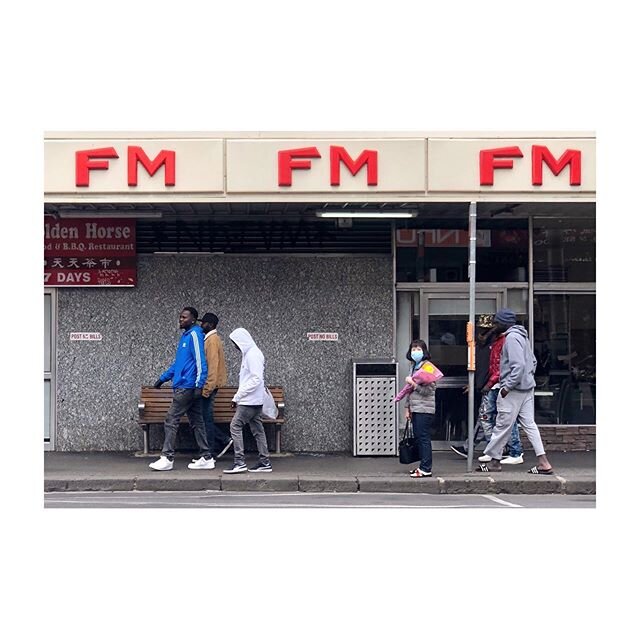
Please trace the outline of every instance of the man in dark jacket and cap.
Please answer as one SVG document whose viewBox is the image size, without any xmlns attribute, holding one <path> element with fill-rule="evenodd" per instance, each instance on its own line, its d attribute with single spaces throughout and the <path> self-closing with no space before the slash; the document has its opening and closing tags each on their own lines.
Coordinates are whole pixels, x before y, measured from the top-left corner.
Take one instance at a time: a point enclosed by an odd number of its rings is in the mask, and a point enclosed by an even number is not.
<svg viewBox="0 0 640 640">
<path fill-rule="evenodd" d="M 496 472 L 501 470 L 500 462 L 502 451 L 510 436 L 512 426 L 517 419 L 532 445 L 538 461 L 537 465 L 530 469 L 528 473 L 551 475 L 553 470 L 546 456 L 539 430 L 534 418 L 534 393 L 535 383 L 534 374 L 537 363 L 529 343 L 527 331 L 522 325 L 516 324 L 516 314 L 510 309 L 505 308 L 497 312 L 494 321 L 499 332 L 505 334 L 505 339 L 501 354 L 500 365 L 500 388 L 497 400 L 497 414 L 495 426 L 491 435 L 491 439 L 483 453 L 491 458 L 489 464 L 481 464 L 477 471 Z"/>
<path fill-rule="evenodd" d="M 476 326 L 475 375 L 474 380 L 476 407 L 478 418 L 475 424 L 474 433 L 474 447 L 489 441 L 491 433 L 493 413 L 495 415 L 495 402 L 493 402 L 493 412 L 489 411 L 485 386 L 490 378 L 490 355 L 491 345 L 497 333 L 493 321 L 493 316 L 489 314 L 484 314 L 479 316 Z M 467 439 L 460 445 L 450 445 L 450 449 L 459 456 L 467 458 L 468 440 Z M 463 387 L 463 393 L 468 393 L 468 386 Z"/>
</svg>

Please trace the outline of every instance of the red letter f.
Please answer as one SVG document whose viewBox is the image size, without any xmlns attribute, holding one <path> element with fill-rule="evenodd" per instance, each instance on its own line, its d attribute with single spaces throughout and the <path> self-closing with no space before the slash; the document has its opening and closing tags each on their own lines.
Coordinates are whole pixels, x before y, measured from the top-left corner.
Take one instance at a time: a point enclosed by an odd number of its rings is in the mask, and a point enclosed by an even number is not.
<svg viewBox="0 0 640 640">
<path fill-rule="evenodd" d="M 311 165 L 310 161 L 293 161 L 292 158 L 311 158 L 322 157 L 316 146 L 307 148 L 291 149 L 278 152 L 278 182 L 279 186 L 292 186 L 292 169 L 310 169 Z"/>
<path fill-rule="evenodd" d="M 95 169 L 107 170 L 110 164 L 106 161 L 102 162 L 91 162 L 91 159 L 100 158 L 106 159 L 119 157 L 116 151 L 113 147 L 106 148 L 76 151 L 76 186 L 81 187 L 89 187 L 89 171 Z"/>
<path fill-rule="evenodd" d="M 499 168 L 513 168 L 513 160 L 495 160 L 495 158 L 516 158 L 523 157 L 523 154 L 519 147 L 515 146 L 513 147 L 506 147 L 493 149 L 481 150 L 479 155 L 480 171 L 480 186 L 489 186 L 494 184 L 494 169 Z"/>
</svg>

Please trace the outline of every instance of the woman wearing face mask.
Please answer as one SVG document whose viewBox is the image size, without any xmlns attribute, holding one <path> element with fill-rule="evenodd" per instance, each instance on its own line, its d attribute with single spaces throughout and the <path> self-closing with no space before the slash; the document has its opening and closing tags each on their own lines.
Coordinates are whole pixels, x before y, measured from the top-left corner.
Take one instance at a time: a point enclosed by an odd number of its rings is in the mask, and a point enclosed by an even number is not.
<svg viewBox="0 0 640 640">
<path fill-rule="evenodd" d="M 409 473 L 412 478 L 428 477 L 432 476 L 432 459 L 431 428 L 435 412 L 435 401 L 436 383 L 418 384 L 410 376 L 417 371 L 423 363 L 431 357 L 425 342 L 419 339 L 412 341 L 406 357 L 412 364 L 410 375 L 406 377 L 406 382 L 413 386 L 413 391 L 406 396 L 405 413 L 405 418 L 412 421 L 414 435 L 419 443 L 421 459 L 420 466 Z"/>
</svg>

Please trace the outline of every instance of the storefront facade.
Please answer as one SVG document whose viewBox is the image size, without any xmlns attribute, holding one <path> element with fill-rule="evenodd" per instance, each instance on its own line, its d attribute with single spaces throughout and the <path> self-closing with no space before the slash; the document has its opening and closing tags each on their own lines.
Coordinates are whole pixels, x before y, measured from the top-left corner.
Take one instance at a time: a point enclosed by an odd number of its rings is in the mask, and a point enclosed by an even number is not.
<svg viewBox="0 0 640 640">
<path fill-rule="evenodd" d="M 342 452 L 352 450 L 352 360 L 363 356 L 397 359 L 404 378 L 408 343 L 417 336 L 425 339 L 446 376 L 439 388 L 435 440 L 442 445 L 461 436 L 466 426 L 466 402 L 461 394 L 467 375 L 465 328 L 469 310 L 468 261 L 468 203 L 478 203 L 476 313 L 490 313 L 509 305 L 528 329 L 538 358 L 536 416 L 550 450 L 595 448 L 595 136 L 590 133 L 327 133 L 105 134 L 47 133 L 45 146 L 45 448 L 64 451 L 141 449 L 142 437 L 136 421 L 140 385 L 152 383 L 173 358 L 179 310 L 187 305 L 219 314 L 222 339 L 238 326 L 248 328 L 265 354 L 267 383 L 283 385 L 287 404 L 282 449 L 301 452 Z M 230 384 L 236 383 L 240 361 L 226 342 Z M 154 432 L 151 447 L 160 447 L 161 429 Z"/>
</svg>

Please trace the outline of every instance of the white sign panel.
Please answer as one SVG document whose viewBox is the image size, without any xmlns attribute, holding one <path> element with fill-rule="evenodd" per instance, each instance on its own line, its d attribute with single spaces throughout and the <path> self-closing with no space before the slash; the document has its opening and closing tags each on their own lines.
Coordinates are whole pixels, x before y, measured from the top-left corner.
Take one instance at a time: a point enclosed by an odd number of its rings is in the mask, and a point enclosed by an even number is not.
<svg viewBox="0 0 640 640">
<path fill-rule="evenodd" d="M 476 139 L 443 139 L 429 138 L 428 143 L 428 170 L 427 192 L 500 192 L 579 193 L 595 193 L 595 139 L 514 139 L 498 138 Z"/>
<path fill-rule="evenodd" d="M 102 341 L 102 334 L 97 332 L 71 332 L 70 335 L 70 341 Z"/>
<path fill-rule="evenodd" d="M 338 333 L 306 333 L 307 337 L 309 341 L 338 341 Z"/>
<path fill-rule="evenodd" d="M 224 145 L 221 139 L 184 140 L 178 139 L 115 140 L 111 139 L 78 139 L 73 141 L 61 140 L 45 140 L 45 194 L 103 194 L 126 193 L 131 195 L 158 193 L 222 193 L 224 189 Z"/>
<path fill-rule="evenodd" d="M 417 192 L 424 193 L 426 180 L 426 139 L 358 139 L 338 140 L 314 139 L 246 140 L 232 139 L 227 142 L 227 193 L 340 193 Z"/>
</svg>

